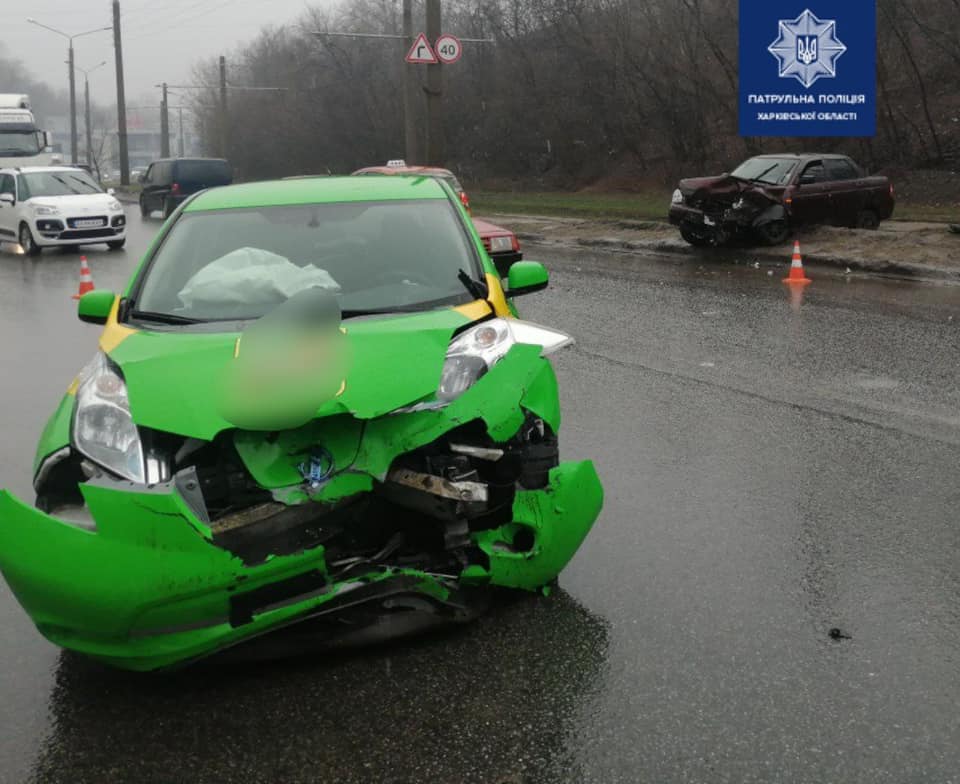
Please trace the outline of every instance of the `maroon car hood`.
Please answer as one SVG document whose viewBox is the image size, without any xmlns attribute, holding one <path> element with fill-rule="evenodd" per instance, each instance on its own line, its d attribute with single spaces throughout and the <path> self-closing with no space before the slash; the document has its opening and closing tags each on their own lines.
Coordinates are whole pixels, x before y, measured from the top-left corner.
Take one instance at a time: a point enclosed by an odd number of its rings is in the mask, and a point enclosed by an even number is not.
<svg viewBox="0 0 960 784">
<path fill-rule="evenodd" d="M 722 201 L 735 200 L 739 195 L 756 196 L 760 197 L 761 204 L 765 199 L 775 202 L 779 202 L 784 190 L 784 186 L 768 186 L 763 184 L 745 181 L 725 174 L 719 176 L 682 179 L 678 185 L 685 198 L 718 198 Z"/>
</svg>

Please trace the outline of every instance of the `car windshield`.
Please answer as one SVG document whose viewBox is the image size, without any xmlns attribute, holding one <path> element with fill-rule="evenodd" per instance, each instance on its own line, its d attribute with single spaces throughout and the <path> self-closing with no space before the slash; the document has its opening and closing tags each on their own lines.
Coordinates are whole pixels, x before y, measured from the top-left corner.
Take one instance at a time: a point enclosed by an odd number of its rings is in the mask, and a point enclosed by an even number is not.
<svg viewBox="0 0 960 784">
<path fill-rule="evenodd" d="M 6 131 L 0 133 L 0 154 L 32 156 L 41 152 L 41 148 L 39 142 L 37 133 L 33 131 L 24 131 L 14 132 Z"/>
<path fill-rule="evenodd" d="M 186 213 L 177 221 L 143 274 L 132 307 L 132 311 L 199 321 L 257 320 L 301 291 L 319 286 L 335 294 L 345 315 L 427 309 L 475 300 L 464 283 L 461 272 L 482 281 L 481 268 L 466 231 L 447 200 L 396 201 L 283 206 Z"/>
<path fill-rule="evenodd" d="M 775 185 L 781 185 L 786 184 L 797 164 L 796 159 L 782 158 L 752 158 L 743 163 L 732 172 L 732 176 L 741 179 Z"/>
<path fill-rule="evenodd" d="M 67 171 L 35 172 L 21 175 L 21 186 L 30 197 L 53 197 L 102 193 L 101 188 L 82 170 Z"/>
</svg>

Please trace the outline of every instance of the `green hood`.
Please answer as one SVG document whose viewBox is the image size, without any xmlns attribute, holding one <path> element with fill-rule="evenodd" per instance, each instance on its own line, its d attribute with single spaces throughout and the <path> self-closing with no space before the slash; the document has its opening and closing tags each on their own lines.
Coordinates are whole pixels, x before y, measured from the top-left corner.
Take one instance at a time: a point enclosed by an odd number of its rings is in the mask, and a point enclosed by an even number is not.
<svg viewBox="0 0 960 784">
<path fill-rule="evenodd" d="M 141 426 L 210 441 L 218 432 L 239 425 L 224 417 L 224 392 L 231 395 L 231 374 L 237 361 L 239 333 L 155 332 L 140 331 L 128 337 L 109 354 L 122 370 L 126 381 L 133 420 Z M 372 419 L 432 395 L 437 389 L 448 345 L 454 332 L 471 321 L 453 308 L 416 314 L 347 321 L 344 327 L 347 333 L 341 337 L 350 360 L 336 392 L 319 398 L 310 418 L 348 412 L 361 419 Z M 257 405 L 268 411 L 279 402 L 267 394 L 257 398 Z M 261 430 L 284 429 L 297 423 L 264 421 Z M 306 367 L 299 370 L 309 375 L 315 368 Z M 318 375 L 330 368 L 316 367 Z"/>
</svg>

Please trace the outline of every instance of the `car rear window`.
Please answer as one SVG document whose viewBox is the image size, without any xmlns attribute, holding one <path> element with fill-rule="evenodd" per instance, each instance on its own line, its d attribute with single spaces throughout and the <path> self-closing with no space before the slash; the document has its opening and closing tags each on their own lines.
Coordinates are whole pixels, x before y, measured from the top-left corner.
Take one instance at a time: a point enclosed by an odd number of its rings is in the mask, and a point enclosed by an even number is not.
<svg viewBox="0 0 960 784">
<path fill-rule="evenodd" d="M 175 162 L 175 180 L 182 185 L 193 185 L 199 187 L 210 187 L 226 185 L 232 183 L 232 170 L 228 162 L 215 160 L 181 160 Z"/>
</svg>

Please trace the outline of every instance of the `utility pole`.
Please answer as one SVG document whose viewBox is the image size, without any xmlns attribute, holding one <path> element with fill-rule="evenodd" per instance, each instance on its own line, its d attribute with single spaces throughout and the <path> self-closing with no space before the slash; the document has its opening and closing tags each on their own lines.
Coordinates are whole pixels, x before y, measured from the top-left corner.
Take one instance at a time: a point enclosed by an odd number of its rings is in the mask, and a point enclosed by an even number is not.
<svg viewBox="0 0 960 784">
<path fill-rule="evenodd" d="M 219 62 L 220 100 L 220 153 L 222 158 L 228 158 L 228 144 L 229 138 L 227 92 L 226 63 L 225 56 L 220 55 Z"/>
<path fill-rule="evenodd" d="M 416 109 L 417 103 L 417 88 L 418 78 L 415 64 L 409 63 L 404 63 L 403 81 L 404 99 L 404 117 L 405 151 L 407 163 L 413 165 L 419 162 L 417 139 Z M 406 51 L 412 49 L 414 38 L 412 15 L 412 0 L 403 0 L 402 23 L 403 27 L 402 32 Z"/>
<path fill-rule="evenodd" d="M 113 31 L 114 37 L 117 91 L 118 121 L 118 137 L 120 161 L 121 181 L 123 185 L 130 185 L 130 175 L 124 81 L 119 0 L 113 0 Z"/>
<path fill-rule="evenodd" d="M 161 158 L 170 158 L 170 153 L 169 115 L 168 110 L 168 87 L 166 81 L 162 85 L 161 114 Z"/>
<path fill-rule="evenodd" d="M 438 62 L 427 66 L 426 102 L 427 106 L 427 149 L 424 164 L 435 166 L 444 166 L 446 156 L 444 140 L 442 111 L 442 65 Z M 441 0 L 426 0 L 426 37 L 432 44 L 442 34 L 441 16 Z"/>
</svg>

